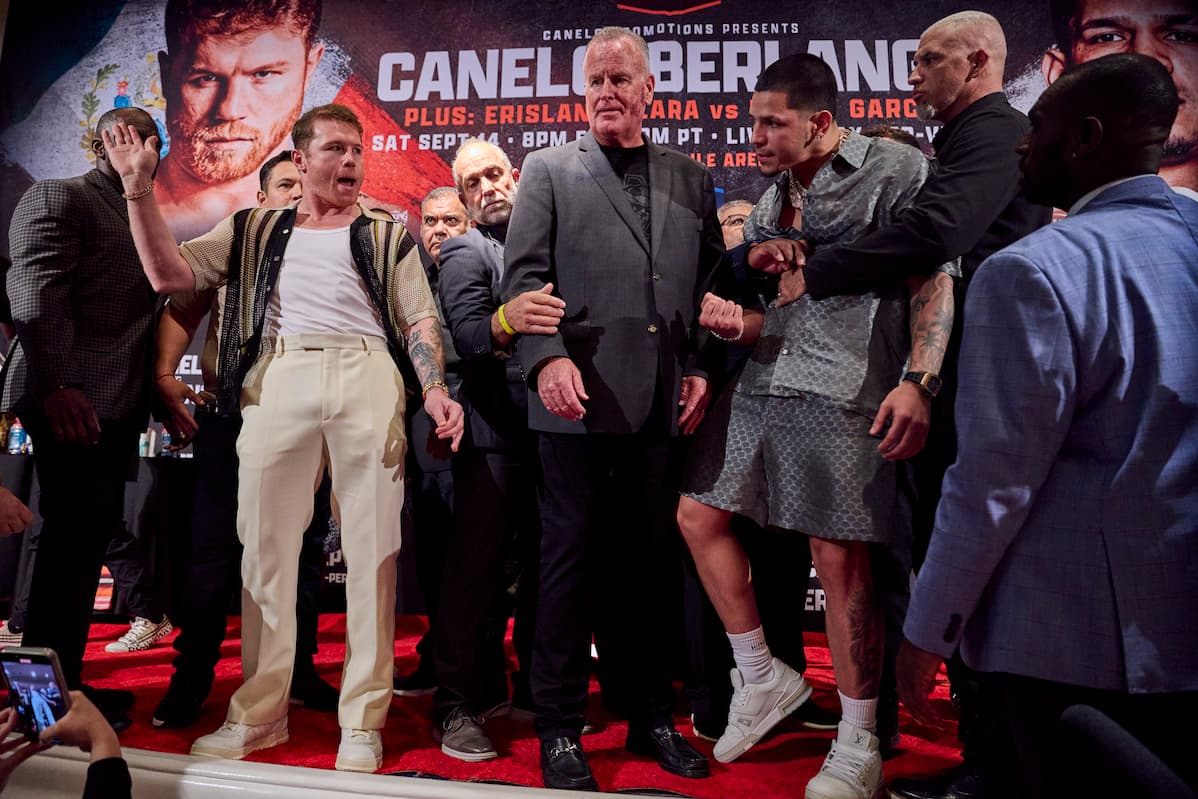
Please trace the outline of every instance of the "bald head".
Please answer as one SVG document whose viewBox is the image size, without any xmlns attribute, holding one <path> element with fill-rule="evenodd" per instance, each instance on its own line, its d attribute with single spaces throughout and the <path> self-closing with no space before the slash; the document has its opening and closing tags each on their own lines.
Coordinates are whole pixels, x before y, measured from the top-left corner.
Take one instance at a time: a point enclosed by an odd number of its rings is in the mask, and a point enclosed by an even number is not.
<svg viewBox="0 0 1198 799">
<path fill-rule="evenodd" d="M 1176 88 L 1167 70 L 1153 58 L 1137 54 L 1110 55 L 1069 69 L 1041 95 L 1029 114 L 1033 130 L 1020 146 L 1025 193 L 1030 200 L 1067 208 L 1088 191 L 1109 182 L 1138 175 L 1156 173 L 1179 103 Z"/>
<path fill-rule="evenodd" d="M 919 114 L 924 118 L 933 118 L 945 123 L 949 122 L 974 102 L 990 94 L 1001 91 L 1006 55 L 1005 37 L 1001 26 L 993 16 L 979 11 L 964 11 L 943 18 L 924 31 L 913 61 L 913 68 L 909 79 Z"/>
<path fill-rule="evenodd" d="M 980 50 L 988 54 L 988 58 L 981 70 L 984 77 L 993 74 L 1001 87 L 1007 52 L 1004 32 L 998 20 L 991 15 L 980 11 L 962 11 L 941 19 L 928 28 L 924 33 L 925 37 L 932 33 L 942 36 L 949 46 L 958 48 L 970 53 Z"/>
<path fill-rule="evenodd" d="M 1037 104 L 1044 112 L 1075 122 L 1087 117 L 1095 118 L 1102 125 L 1102 135 L 1120 151 L 1161 150 L 1177 114 L 1179 99 L 1175 84 L 1166 68 L 1153 58 L 1137 54 L 1126 53 L 1108 56 L 1076 66 L 1064 72 L 1058 80 L 1045 90 Z"/>
<path fill-rule="evenodd" d="M 90 149 L 95 157 L 95 168 L 119 180 L 119 178 L 107 159 L 102 138 L 103 133 L 111 131 L 118 124 L 128 125 L 135 129 L 143 141 L 147 141 L 152 137 L 158 137 L 157 127 L 151 116 L 144 110 L 132 107 L 107 110 L 97 121 Z M 162 144 L 160 137 L 155 140 L 155 149 L 160 152 Z"/>
<path fill-rule="evenodd" d="M 150 136 L 157 135 L 157 128 L 151 116 L 145 111 L 139 108 L 129 107 L 111 109 L 103 114 L 97 122 L 95 130 L 96 137 L 100 138 L 103 132 L 111 131 L 117 124 L 128 124 L 135 128 L 144 140 Z"/>
<path fill-rule="evenodd" d="M 515 199 L 519 171 L 512 168 L 509 158 L 499 147 L 481 139 L 472 139 L 464 143 L 459 149 L 453 161 L 452 171 L 458 191 L 471 218 L 478 224 L 489 226 L 507 225 Z"/>
</svg>

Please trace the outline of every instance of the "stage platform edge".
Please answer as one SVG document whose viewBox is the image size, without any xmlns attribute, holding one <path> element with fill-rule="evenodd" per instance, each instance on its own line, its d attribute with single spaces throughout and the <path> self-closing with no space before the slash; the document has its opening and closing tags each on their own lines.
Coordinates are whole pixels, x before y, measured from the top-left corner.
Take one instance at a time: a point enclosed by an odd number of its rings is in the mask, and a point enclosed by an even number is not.
<svg viewBox="0 0 1198 799">
<path fill-rule="evenodd" d="M 283 795 L 289 799 L 327 799 L 333 797 L 385 797 L 389 799 L 518 799 L 577 796 L 572 792 L 517 786 L 497 785 L 372 774 L 361 774 L 252 762 L 200 758 L 135 749 L 123 750 L 132 775 L 134 799 L 214 799 L 234 795 L 242 799 L 275 799 Z M 4 799 L 80 799 L 88 763 L 87 755 L 74 748 L 57 747 L 30 758 L 14 772 L 4 793 Z"/>
</svg>

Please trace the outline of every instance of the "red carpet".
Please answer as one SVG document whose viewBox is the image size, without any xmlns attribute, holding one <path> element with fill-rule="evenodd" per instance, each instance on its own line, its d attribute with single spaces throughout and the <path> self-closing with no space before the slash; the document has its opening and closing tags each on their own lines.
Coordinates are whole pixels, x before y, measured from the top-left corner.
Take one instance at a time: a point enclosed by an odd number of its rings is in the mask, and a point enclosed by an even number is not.
<svg viewBox="0 0 1198 799">
<path fill-rule="evenodd" d="M 623 747 L 626 725 L 605 714 L 600 707 L 597 684 L 592 683 L 593 700 L 589 717 L 605 725 L 599 732 L 583 737 L 589 761 L 603 790 L 610 791 L 644 788 L 664 789 L 694 797 L 801 797 L 806 781 L 819 769 L 833 733 L 812 733 L 787 720 L 770 737 L 730 766 L 712 761 L 712 778 L 693 781 L 665 773 L 649 760 L 628 754 Z M 150 726 L 150 715 L 165 690 L 171 669 L 173 635 L 146 652 L 118 655 L 105 653 L 102 647 L 125 631 L 125 626 L 93 625 L 84 678 L 95 686 L 131 689 L 138 696 L 131 728 L 120 736 L 124 746 L 174 753 L 187 753 L 193 738 L 213 730 L 224 720 L 228 698 L 239 683 L 239 619 L 231 620 L 214 690 L 197 725 L 186 730 L 156 730 Z M 459 780 L 498 781 L 540 787 L 537 740 L 531 727 L 501 718 L 490 721 L 486 727 L 502 756 L 488 763 L 467 764 L 442 754 L 429 733 L 430 697 L 396 698 L 384 733 L 384 772 L 417 772 Z M 290 742 L 248 758 L 264 762 L 332 769 L 339 735 L 335 714 L 324 714 L 293 707 L 290 718 Z M 902 718 L 902 752 L 884 764 L 886 778 L 931 774 L 957 762 L 955 725 L 942 732 L 919 728 L 905 714 Z M 324 615 L 321 620 L 318 671 L 336 686 L 339 682 L 344 646 L 344 615 Z M 809 666 L 806 675 L 815 688 L 814 700 L 824 707 L 835 707 L 837 703 L 828 651 L 823 645 L 807 647 Z M 425 627 L 423 617 L 400 617 L 397 622 L 396 661 L 401 674 L 416 667 L 415 644 Z M 943 674 L 934 700 L 945 716 L 952 716 Z M 677 728 L 690 737 L 689 719 L 678 717 Z M 712 745 L 692 739 L 701 752 L 710 755 Z M 824 644 L 823 637 L 811 635 L 808 643 Z"/>
</svg>

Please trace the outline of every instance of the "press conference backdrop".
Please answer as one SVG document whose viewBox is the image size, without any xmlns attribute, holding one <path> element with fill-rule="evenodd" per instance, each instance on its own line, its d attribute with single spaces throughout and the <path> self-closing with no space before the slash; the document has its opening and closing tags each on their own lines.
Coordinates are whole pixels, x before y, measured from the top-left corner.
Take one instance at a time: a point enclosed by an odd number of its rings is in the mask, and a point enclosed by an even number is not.
<svg viewBox="0 0 1198 799">
<path fill-rule="evenodd" d="M 0 246 L 6 253 L 12 207 L 32 181 L 81 174 L 93 164 L 88 144 L 99 116 L 111 107 L 139 106 L 155 117 L 165 143 L 164 163 L 192 176 L 192 185 L 160 188 L 190 197 L 201 210 L 170 220 L 180 238 L 208 229 L 229 212 L 255 203 L 252 186 L 230 200 L 205 202 L 291 142 L 286 131 L 300 110 L 334 101 L 356 110 L 365 128 L 365 191 L 417 231 L 419 201 L 430 189 L 452 183 L 449 163 L 457 146 L 468 137 L 480 136 L 502 147 L 516 166 L 533 150 L 570 141 L 587 131 L 582 63 L 586 41 L 602 25 L 628 26 L 647 39 L 657 88 L 643 125 L 649 140 L 685 153 L 708 166 L 722 197 L 757 198 L 767 182 L 756 171 L 747 104 L 759 71 L 782 55 L 813 52 L 830 64 L 841 90 L 837 118 L 845 126 L 895 125 L 912 133 L 928 153 L 940 124 L 917 119 L 907 78 L 920 33 L 946 14 L 970 8 L 992 12 L 1005 27 L 1009 54 L 1004 82 L 1013 105 L 1026 111 L 1045 88 L 1044 54 L 1055 42 L 1048 0 L 1008 0 L 1004 2 L 791 0 L 602 0 L 578 4 L 549 0 L 445 0 L 435 5 L 382 0 L 293 0 L 294 9 L 314 13 L 310 41 L 296 42 L 301 24 L 273 30 L 266 21 L 239 37 L 203 38 L 213 31 L 191 31 L 188 19 L 179 19 L 169 48 L 166 0 L 94 0 L 48 15 L 43 3 L 12 3 L 0 62 Z M 253 140 L 255 158 L 219 169 L 196 154 L 222 131 Z M 200 336 L 179 367 L 178 377 L 198 389 Z M 1167 0 L 1127 0 L 1138 11 Z M 214 108 L 223 102 L 229 122 L 214 122 Z M 194 42 L 206 47 L 196 59 Z"/>
</svg>

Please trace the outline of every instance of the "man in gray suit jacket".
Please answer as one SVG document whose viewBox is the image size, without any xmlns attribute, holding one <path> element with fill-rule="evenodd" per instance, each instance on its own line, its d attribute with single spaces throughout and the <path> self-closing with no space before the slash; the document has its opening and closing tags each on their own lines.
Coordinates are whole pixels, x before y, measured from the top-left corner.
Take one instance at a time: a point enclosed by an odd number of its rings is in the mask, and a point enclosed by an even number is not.
<svg viewBox="0 0 1198 799">
<path fill-rule="evenodd" d="M 672 543 L 678 467 L 674 436 L 695 429 L 708 405 L 707 381 L 696 343 L 696 310 L 724 250 L 716 214 L 712 179 L 704 168 L 683 155 L 645 142 L 640 125 L 654 88 L 645 41 L 624 28 L 604 28 L 588 44 L 584 65 L 590 134 L 573 143 L 533 153 L 526 159 L 506 244 L 503 294 L 506 299 L 550 284 L 566 306 L 557 334 L 522 337 L 517 348 L 530 387 L 529 424 L 537 432 L 544 479 L 540 592 L 532 668 L 532 687 L 545 781 L 548 787 L 593 789 L 596 784 L 578 744 L 588 685 L 590 633 L 586 577 L 605 550 L 620 552 L 620 593 L 603 599 L 631 607 L 620 629 L 636 672 L 626 676 L 630 750 L 653 757 L 667 770 L 689 777 L 707 776 L 708 764 L 671 726 L 672 696 L 663 647 L 665 588 L 669 576 L 662 550 Z M 620 504 L 611 524 L 600 524 L 604 502 Z"/>
<path fill-rule="evenodd" d="M 1125 727 L 1192 784 L 1198 781 L 1192 750 L 1192 721 L 1198 706 L 1198 363 L 1192 346 L 1198 318 L 1198 204 L 1175 193 L 1156 174 L 1179 101 L 1168 70 L 1149 57 L 1124 53 L 1092 61 L 1069 71 L 1046 91 L 1029 114 L 1033 129 L 1020 148 L 1028 199 L 1069 209 L 1069 216 L 988 258 L 977 271 L 968 297 L 960 365 L 959 458 L 947 473 L 929 553 L 913 593 L 899 663 L 899 692 L 915 718 L 929 719 L 928 696 L 939 662 L 959 645 L 966 664 L 986 674 L 1004 718 L 1014 762 L 997 764 L 995 794 L 1028 797 L 1144 795 L 1108 776 L 1105 759 L 1080 754 L 1062 729 L 1061 713 L 1076 703 L 1095 707 Z"/>
<path fill-rule="evenodd" d="M 128 108 L 109 111 L 100 118 L 92 145 L 96 169 L 73 179 L 39 181 L 25 193 L 14 212 L 10 235 L 13 265 L 6 280 L 19 339 L 2 405 L 16 410 L 37 446 L 36 466 L 41 487 L 40 511 L 44 522 L 31 581 L 23 644 L 56 649 L 69 687 L 78 689 L 93 599 L 106 547 L 123 522 L 124 485 L 136 463 L 138 432 L 144 429 L 148 417 L 151 329 L 158 299 L 144 275 L 132 239 L 122 186 L 106 155 L 100 135 L 120 122 L 132 125 L 146 136 L 157 135 L 153 120 L 143 110 Z M 127 710 L 133 696 L 117 697 L 117 703 L 98 701 L 106 712 Z"/>
</svg>

